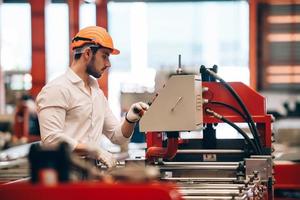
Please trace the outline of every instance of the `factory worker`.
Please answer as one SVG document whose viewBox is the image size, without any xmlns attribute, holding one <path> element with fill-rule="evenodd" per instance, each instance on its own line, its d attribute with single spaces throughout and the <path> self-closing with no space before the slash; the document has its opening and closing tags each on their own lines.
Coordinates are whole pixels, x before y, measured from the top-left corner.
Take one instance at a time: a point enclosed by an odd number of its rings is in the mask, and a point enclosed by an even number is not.
<svg viewBox="0 0 300 200">
<path fill-rule="evenodd" d="M 93 159 L 98 160 L 107 166 L 112 167 L 116 165 L 116 161 L 111 153 L 103 149 L 99 145 L 102 133 L 115 144 L 122 144 L 128 142 L 133 132 L 135 124 L 140 118 L 143 112 L 148 109 L 148 105 L 142 102 L 135 103 L 131 106 L 124 119 L 120 123 L 116 118 L 109 107 L 108 102 L 102 91 L 99 87 L 97 80 L 111 64 L 109 59 L 110 55 L 116 55 L 121 52 L 115 48 L 111 37 L 105 29 L 97 26 L 90 26 L 79 31 L 72 40 L 72 46 L 74 58 L 70 67 L 65 73 L 47 84 L 41 91 L 38 96 L 36 101 L 38 109 L 38 116 L 40 124 L 41 138 L 43 144 L 51 146 L 63 141 L 68 143 L 73 151 Z"/>
</svg>

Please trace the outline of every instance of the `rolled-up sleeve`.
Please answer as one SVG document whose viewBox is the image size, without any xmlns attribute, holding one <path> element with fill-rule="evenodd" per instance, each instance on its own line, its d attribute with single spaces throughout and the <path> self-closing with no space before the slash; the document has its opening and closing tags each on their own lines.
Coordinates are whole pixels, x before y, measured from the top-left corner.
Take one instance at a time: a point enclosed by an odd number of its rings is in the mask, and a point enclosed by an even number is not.
<svg viewBox="0 0 300 200">
<path fill-rule="evenodd" d="M 119 122 L 113 114 L 110 108 L 109 107 L 107 100 L 105 98 L 105 113 L 103 130 L 103 134 L 110 139 L 112 143 L 116 144 L 120 144 L 119 145 L 124 143 L 130 141 L 131 137 L 128 138 L 124 137 L 121 129 L 122 125 L 123 124 Z"/>
<path fill-rule="evenodd" d="M 67 90 L 60 86 L 45 86 L 42 90 L 38 96 L 36 101 L 38 110 L 38 117 L 40 126 L 41 136 L 42 142 L 46 145 L 55 145 L 62 141 L 67 142 L 70 146 L 73 151 L 77 145 L 77 141 L 73 139 L 69 136 L 64 133 L 64 129 L 66 113 L 68 109 L 69 96 Z"/>
</svg>

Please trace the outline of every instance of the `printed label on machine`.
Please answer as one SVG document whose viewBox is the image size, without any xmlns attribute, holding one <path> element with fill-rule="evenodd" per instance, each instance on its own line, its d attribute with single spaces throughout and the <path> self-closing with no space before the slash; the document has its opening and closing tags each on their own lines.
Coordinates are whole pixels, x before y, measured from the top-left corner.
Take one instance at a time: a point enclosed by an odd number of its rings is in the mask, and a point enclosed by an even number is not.
<svg viewBox="0 0 300 200">
<path fill-rule="evenodd" d="M 216 154 L 203 154 L 203 161 L 217 161 L 217 157 Z"/>
</svg>

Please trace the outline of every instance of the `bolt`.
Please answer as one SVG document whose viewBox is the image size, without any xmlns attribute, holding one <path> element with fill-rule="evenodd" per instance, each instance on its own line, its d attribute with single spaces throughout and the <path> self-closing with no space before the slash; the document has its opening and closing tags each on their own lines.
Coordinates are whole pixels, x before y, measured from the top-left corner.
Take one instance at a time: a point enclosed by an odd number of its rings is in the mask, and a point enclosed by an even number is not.
<svg viewBox="0 0 300 200">
<path fill-rule="evenodd" d="M 273 135 L 271 138 L 272 143 L 276 142 L 275 141 L 275 139 Z"/>
<path fill-rule="evenodd" d="M 238 186 L 239 192 L 240 194 L 244 192 L 243 191 L 244 187 L 242 186 Z"/>
<path fill-rule="evenodd" d="M 256 179 L 258 178 L 259 171 L 255 170 L 253 172 L 255 180 Z"/>
<path fill-rule="evenodd" d="M 249 178 L 249 182 L 253 182 L 254 180 L 254 175 L 250 175 L 248 176 Z"/>
<path fill-rule="evenodd" d="M 245 188 L 248 188 L 249 180 L 244 180 Z"/>
<path fill-rule="evenodd" d="M 272 153 L 275 152 L 275 148 L 272 143 L 271 147 L 271 151 Z"/>
</svg>

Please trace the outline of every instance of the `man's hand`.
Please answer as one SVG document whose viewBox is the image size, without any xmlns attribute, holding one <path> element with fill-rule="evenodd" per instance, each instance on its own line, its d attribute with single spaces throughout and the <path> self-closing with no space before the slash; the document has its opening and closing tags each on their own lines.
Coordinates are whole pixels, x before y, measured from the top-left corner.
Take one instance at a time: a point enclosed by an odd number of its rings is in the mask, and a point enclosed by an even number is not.
<svg viewBox="0 0 300 200">
<path fill-rule="evenodd" d="M 140 102 L 136 103 L 132 104 L 132 105 L 127 113 L 125 117 L 126 121 L 130 123 L 134 123 L 138 121 L 144 113 L 144 111 L 147 111 L 149 107 L 149 105 L 143 102 Z"/>
<path fill-rule="evenodd" d="M 117 161 L 116 160 L 111 153 L 99 147 L 89 147 L 88 150 L 89 157 L 93 158 L 94 159 L 98 160 L 109 168 L 115 167 L 117 165 Z"/>
</svg>

